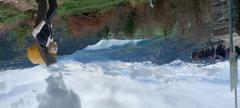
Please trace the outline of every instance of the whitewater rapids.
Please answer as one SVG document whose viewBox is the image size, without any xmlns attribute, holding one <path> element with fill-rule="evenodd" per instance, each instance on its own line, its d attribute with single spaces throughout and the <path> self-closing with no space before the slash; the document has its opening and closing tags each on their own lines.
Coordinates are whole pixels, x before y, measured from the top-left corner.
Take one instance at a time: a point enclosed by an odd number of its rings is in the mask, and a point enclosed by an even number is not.
<svg viewBox="0 0 240 108">
<path fill-rule="evenodd" d="M 180 60 L 176 60 L 168 64 L 158 65 L 152 63 L 148 61 L 138 62 L 130 62 L 108 58 L 109 53 L 114 55 L 117 52 L 116 49 L 128 46 L 135 46 L 140 42 L 145 41 L 146 40 L 102 40 L 97 44 L 89 47 L 82 51 L 80 51 L 68 56 L 60 57 L 58 63 L 50 67 L 42 65 L 30 68 L 10 70 L 0 72 L 0 107 L 3 108 L 233 108 L 234 104 L 233 95 L 230 91 L 229 82 L 229 64 L 227 61 L 200 67 L 196 64 L 184 62 Z M 108 53 L 104 56 L 98 56 L 105 54 L 105 51 L 101 52 L 104 48 Z"/>
</svg>

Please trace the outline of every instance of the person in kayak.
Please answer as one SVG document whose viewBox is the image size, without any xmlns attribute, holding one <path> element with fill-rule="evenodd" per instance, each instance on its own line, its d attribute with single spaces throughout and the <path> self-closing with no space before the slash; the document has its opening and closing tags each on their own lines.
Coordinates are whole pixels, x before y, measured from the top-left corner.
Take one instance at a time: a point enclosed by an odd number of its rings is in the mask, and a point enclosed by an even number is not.
<svg viewBox="0 0 240 108">
<path fill-rule="evenodd" d="M 38 41 L 42 47 L 48 47 L 46 48 L 50 49 L 52 44 L 54 43 L 57 44 L 53 40 L 52 34 L 53 36 L 52 27 L 52 22 L 54 17 L 56 13 L 57 8 L 57 4 L 56 0 L 48 0 L 49 5 L 49 9 L 47 12 L 47 4 L 46 0 L 36 0 L 36 1 L 38 5 L 38 16 L 35 22 L 35 28 L 33 30 L 32 34 Z M 53 51 L 55 50 L 51 50 L 49 51 Z M 56 53 L 56 52 L 57 51 L 53 52 Z"/>
<path fill-rule="evenodd" d="M 48 10 L 47 0 L 36 0 L 36 2 L 38 6 L 37 18 L 35 21 L 35 26 L 32 32 L 32 34 L 36 43 L 31 46 L 28 50 L 27 55 L 28 53 L 28 57 L 32 63 L 37 64 L 46 64 L 46 62 L 49 56 L 49 54 L 51 55 L 56 55 L 58 50 L 58 47 L 57 42 L 54 41 L 53 36 L 54 34 L 52 30 L 52 22 L 55 15 L 58 7 L 57 2 L 56 0 L 48 0 L 49 8 Z M 53 56 L 52 57 L 49 58 L 53 58 Z"/>
</svg>

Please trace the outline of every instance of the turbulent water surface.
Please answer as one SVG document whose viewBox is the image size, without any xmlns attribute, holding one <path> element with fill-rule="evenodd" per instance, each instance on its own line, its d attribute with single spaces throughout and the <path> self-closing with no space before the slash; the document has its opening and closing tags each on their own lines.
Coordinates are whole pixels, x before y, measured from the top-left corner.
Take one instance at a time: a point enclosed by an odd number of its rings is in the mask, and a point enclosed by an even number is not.
<svg viewBox="0 0 240 108">
<path fill-rule="evenodd" d="M 184 62 L 180 60 L 176 60 L 168 64 L 161 65 L 157 65 L 149 61 L 133 62 L 135 61 L 125 61 L 121 59 L 127 57 L 131 60 L 131 56 L 128 52 L 139 47 L 139 43 L 147 40 L 104 40 L 93 46 L 91 46 L 82 51 L 79 51 L 69 56 L 60 57 L 58 63 L 49 67 L 44 66 L 42 65 L 30 68 L 10 70 L 0 72 L 0 108 L 11 108 L 228 108 L 233 107 L 234 103 L 232 94 L 229 87 L 229 66 L 228 62 L 221 62 L 202 67 L 200 67 L 196 64 Z"/>
</svg>

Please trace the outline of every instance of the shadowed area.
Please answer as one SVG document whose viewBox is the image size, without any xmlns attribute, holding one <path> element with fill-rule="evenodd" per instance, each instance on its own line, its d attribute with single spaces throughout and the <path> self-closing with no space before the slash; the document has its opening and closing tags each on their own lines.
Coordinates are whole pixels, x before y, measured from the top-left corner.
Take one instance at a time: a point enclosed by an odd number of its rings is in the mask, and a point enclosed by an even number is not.
<svg viewBox="0 0 240 108">
<path fill-rule="evenodd" d="M 40 104 L 39 104 L 38 108 L 81 108 L 81 105 L 79 96 L 72 91 L 73 90 L 68 90 L 65 85 L 63 80 L 62 77 L 61 73 L 54 73 L 46 79 L 46 81 L 48 84 L 47 88 L 45 93 L 37 95 L 37 99 Z"/>
</svg>

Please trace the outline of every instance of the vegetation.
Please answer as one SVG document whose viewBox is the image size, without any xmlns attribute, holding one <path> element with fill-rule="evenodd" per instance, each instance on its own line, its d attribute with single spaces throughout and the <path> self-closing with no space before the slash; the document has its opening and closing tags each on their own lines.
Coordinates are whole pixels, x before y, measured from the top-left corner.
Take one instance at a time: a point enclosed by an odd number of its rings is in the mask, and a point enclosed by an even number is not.
<svg viewBox="0 0 240 108">
<path fill-rule="evenodd" d="M 58 13 L 61 15 L 72 14 L 77 14 L 77 15 L 87 12 L 95 11 L 97 10 L 110 8 L 124 1 L 125 0 L 65 0 L 64 3 L 64 5 L 60 6 L 59 11 L 58 9 Z"/>
<path fill-rule="evenodd" d="M 128 14 L 127 22 L 125 26 L 124 31 L 128 36 L 133 36 L 133 35 L 135 31 L 135 27 L 136 29 L 135 25 L 136 27 L 134 20 L 135 16 L 135 12 L 133 11 L 131 12 L 130 12 L 129 16 Z"/>
<path fill-rule="evenodd" d="M 1 9 L 0 14 L 0 24 L 4 24 L 16 21 L 17 20 L 23 19 L 28 17 L 29 16 L 25 13 L 19 11 L 12 6 L 4 5 L 5 4 L 0 4 L 0 11 Z"/>
<path fill-rule="evenodd" d="M 83 13 L 88 12 L 97 11 L 101 10 L 102 11 L 113 8 L 115 6 L 127 3 L 130 3 L 134 5 L 137 3 L 145 1 L 143 0 L 60 0 L 58 1 L 60 5 L 59 8 L 58 13 L 60 16 L 69 15 L 80 15 Z M 1 2 L 0 5 L 0 24 L 5 24 L 13 22 L 17 20 L 19 20 L 24 19 L 29 17 L 29 14 L 24 12 L 20 12 L 20 11 L 16 9 L 12 6 L 7 5 Z M 33 5 L 34 1 L 32 0 L 25 0 L 29 3 Z"/>
<path fill-rule="evenodd" d="M 9 31 L 8 33 L 8 37 L 6 39 L 7 41 L 12 42 L 12 41 L 16 42 L 19 48 L 23 48 L 25 44 L 25 40 L 27 36 L 30 36 L 31 32 L 31 30 L 29 26 L 27 25 L 19 25 L 18 27 L 14 29 Z"/>
<path fill-rule="evenodd" d="M 145 0 L 64 0 L 63 3 L 63 5 L 61 5 L 58 11 L 58 14 L 61 15 L 82 15 L 80 14 L 90 12 L 97 11 L 102 11 L 113 8 L 113 7 L 128 3 L 130 3 L 132 5 L 136 5 L 136 4 L 145 2 Z"/>
<path fill-rule="evenodd" d="M 30 35 L 31 33 L 31 28 L 29 26 L 25 25 L 22 25 L 15 29 L 15 30 L 17 33 L 16 41 L 20 47 L 24 47 L 25 43 L 25 41 L 26 37 Z"/>
</svg>

